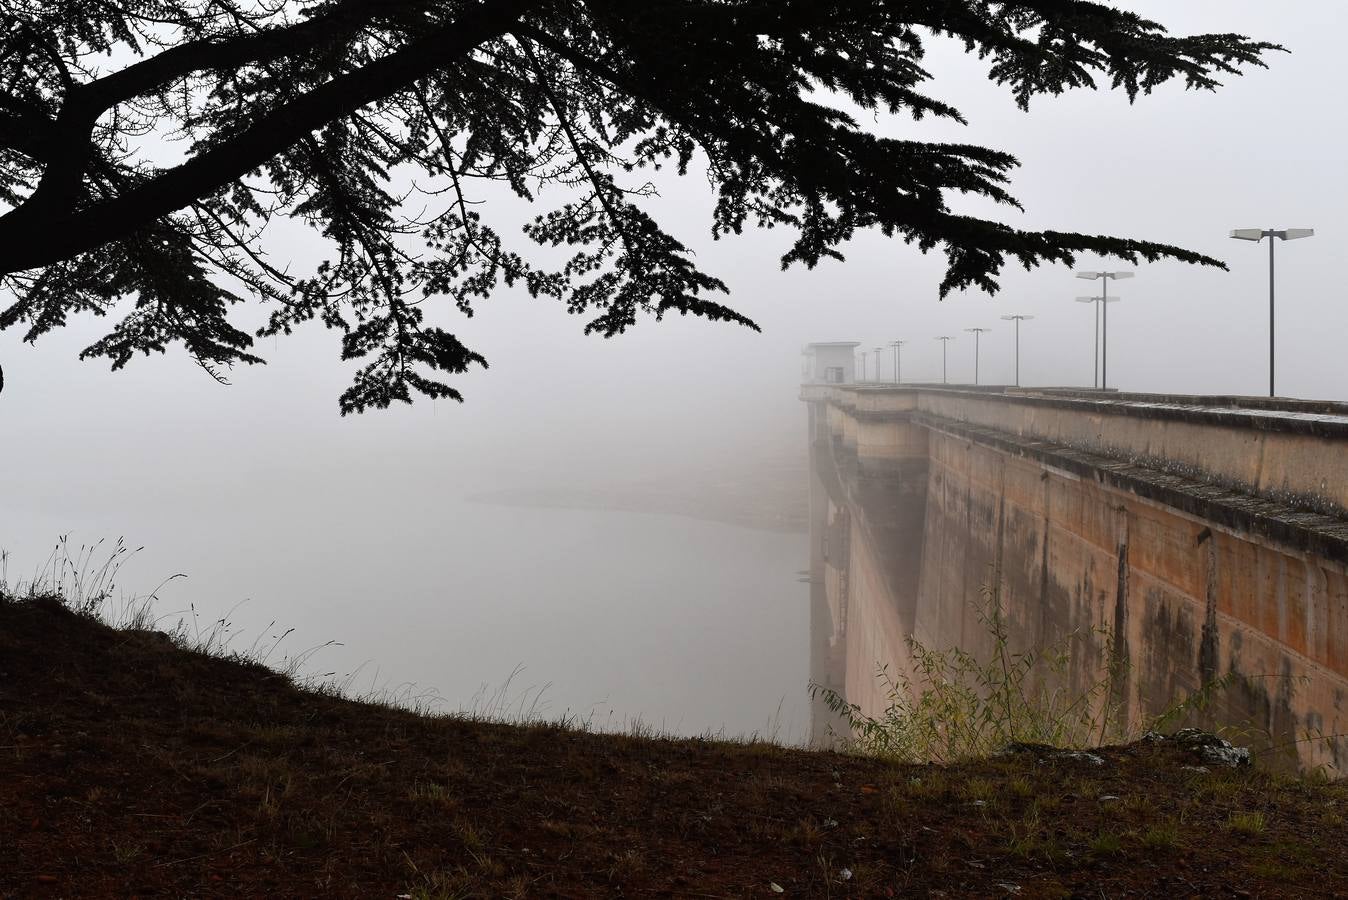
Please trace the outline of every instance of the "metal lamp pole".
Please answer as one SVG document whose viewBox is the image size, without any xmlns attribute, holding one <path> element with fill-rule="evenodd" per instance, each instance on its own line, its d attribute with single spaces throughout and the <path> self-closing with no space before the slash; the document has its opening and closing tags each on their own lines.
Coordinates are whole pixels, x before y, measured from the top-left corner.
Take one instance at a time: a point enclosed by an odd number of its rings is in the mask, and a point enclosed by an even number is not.
<svg viewBox="0 0 1348 900">
<path fill-rule="evenodd" d="M 889 344 L 894 350 L 895 382 L 897 384 L 901 383 L 901 348 L 907 341 L 894 341 Z"/>
<path fill-rule="evenodd" d="M 883 348 L 877 346 L 874 350 L 876 360 L 875 367 L 875 380 L 878 384 L 881 380 L 880 375 L 880 358 Z"/>
<path fill-rule="evenodd" d="M 1286 241 L 1310 237 L 1314 235 L 1314 229 L 1299 228 L 1281 230 L 1237 229 L 1230 232 L 1230 238 L 1258 242 L 1267 236 L 1269 243 L 1269 397 L 1275 397 L 1275 345 L 1274 341 L 1275 331 L 1274 306 L 1275 238 Z"/>
<path fill-rule="evenodd" d="M 942 383 L 947 385 L 947 368 L 946 366 L 948 341 L 955 339 L 954 336 L 939 336 L 934 339 L 941 341 L 943 346 L 942 355 Z"/>
<path fill-rule="evenodd" d="M 1098 302 L 1100 298 L 1088 297 L 1077 297 L 1075 302 L 1088 303 L 1096 303 L 1095 310 L 1095 327 L 1093 343 L 1093 378 L 1092 385 L 1093 389 L 1098 389 L 1099 385 L 1099 335 L 1100 315 Z"/>
<path fill-rule="evenodd" d="M 1100 388 L 1107 389 L 1107 311 L 1110 300 L 1108 296 L 1108 284 L 1110 280 L 1128 279 L 1135 277 L 1135 273 L 1130 271 L 1118 272 L 1080 272 L 1076 274 L 1077 278 L 1089 280 L 1099 279 L 1102 283 L 1102 295 L 1100 299 L 1103 310 L 1102 317 L 1103 323 L 1101 345 Z"/>
<path fill-rule="evenodd" d="M 1015 386 L 1020 387 L 1019 362 L 1019 331 L 1021 321 L 1034 319 L 1033 315 L 1014 314 L 1016 315 L 1005 315 L 1001 317 L 1004 320 L 1015 322 Z"/>
<path fill-rule="evenodd" d="M 975 385 L 979 385 L 979 339 L 982 333 L 990 331 L 988 328 L 966 328 L 964 331 L 975 334 Z"/>
<path fill-rule="evenodd" d="M 1082 303 L 1095 303 L 1095 330 L 1093 376 L 1093 387 L 1099 388 L 1100 362 L 1100 323 L 1101 317 L 1100 313 L 1101 305 L 1107 302 L 1111 303 L 1121 301 L 1121 297 L 1116 296 L 1107 298 L 1099 297 L 1077 297 L 1076 301 Z"/>
</svg>

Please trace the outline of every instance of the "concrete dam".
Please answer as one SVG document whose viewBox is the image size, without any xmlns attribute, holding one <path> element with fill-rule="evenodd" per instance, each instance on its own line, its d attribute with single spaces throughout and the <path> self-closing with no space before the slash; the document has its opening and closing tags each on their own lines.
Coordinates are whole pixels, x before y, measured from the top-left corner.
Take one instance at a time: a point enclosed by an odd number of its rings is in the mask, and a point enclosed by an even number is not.
<svg viewBox="0 0 1348 900">
<path fill-rule="evenodd" d="M 888 702 L 877 668 L 910 675 L 909 637 L 930 649 L 963 648 L 980 655 L 990 651 L 991 637 L 978 615 L 985 593 L 995 597 L 1013 650 L 1063 643 L 1071 648 L 1063 687 L 1082 691 L 1115 672 L 1114 698 L 1132 724 L 1146 723 L 1185 697 L 1227 675 L 1229 682 L 1189 724 L 1243 729 L 1268 757 L 1306 766 L 1348 764 L 1348 670 L 1348 405 L 1277 399 L 1146 395 L 1096 391 L 809 382 L 800 389 L 808 408 L 811 455 L 811 679 L 877 716 Z M 818 700 L 811 719 L 815 740 L 825 742 L 840 721 Z"/>
</svg>

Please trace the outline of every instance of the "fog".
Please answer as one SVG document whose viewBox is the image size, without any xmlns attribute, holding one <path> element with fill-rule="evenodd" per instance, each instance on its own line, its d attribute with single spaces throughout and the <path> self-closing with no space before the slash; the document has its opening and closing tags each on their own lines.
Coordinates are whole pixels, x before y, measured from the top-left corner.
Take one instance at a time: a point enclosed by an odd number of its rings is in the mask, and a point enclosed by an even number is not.
<svg viewBox="0 0 1348 900">
<path fill-rule="evenodd" d="M 11 574 L 40 564 L 61 532 L 77 541 L 120 536 L 147 547 L 124 572 L 123 588 L 146 591 L 175 571 L 189 575 L 166 586 L 160 608 L 168 616 L 194 605 L 203 626 L 230 613 L 240 631 L 294 627 L 293 649 L 340 640 L 315 658 L 315 671 L 356 671 L 369 683 L 414 683 L 458 706 L 523 664 L 521 687 L 550 683 L 551 711 L 600 709 L 599 718 L 643 716 L 677 731 L 752 729 L 781 712 L 788 736 L 805 707 L 807 596 L 794 573 L 807 565 L 804 536 L 636 513 L 506 508 L 464 501 L 473 493 L 687 479 L 805 457 L 804 413 L 796 393 L 802 343 L 856 339 L 869 348 L 903 339 L 905 379 L 940 379 L 940 334 L 960 335 L 950 346 L 950 380 L 972 380 L 973 342 L 962 329 L 982 325 L 982 381 L 1010 381 L 1014 356 L 1007 313 L 1033 314 L 1022 330 L 1021 382 L 1031 385 L 1091 384 L 1093 311 L 1072 299 L 1093 290 L 1064 267 L 1005 271 L 997 297 L 972 292 L 937 300 L 944 260 L 872 233 L 846 247 L 847 262 L 780 271 L 785 234 L 767 231 L 714 242 L 708 236 L 712 198 L 698 177 L 658 179 L 662 197 L 650 207 L 732 291 L 729 303 L 761 324 L 763 332 L 675 317 L 609 341 L 582 335 L 583 320 L 521 291 L 500 290 L 472 319 L 444 318 L 490 365 L 453 381 L 466 398 L 339 418 L 335 400 L 350 379 L 333 335 L 317 325 L 259 347 L 269 365 L 233 370 L 229 387 L 216 384 L 180 353 L 137 360 L 119 374 L 75 358 L 107 323 L 83 318 L 30 348 L 15 331 L 0 334 L 3 510 L 0 545 L 11 554 Z M 1133 391 L 1261 393 L 1267 385 L 1267 250 L 1226 238 L 1232 227 L 1315 227 L 1316 237 L 1279 247 L 1279 393 L 1348 400 L 1348 371 L 1336 363 L 1348 319 L 1335 266 L 1348 212 L 1342 109 L 1328 88 L 1342 82 L 1338 41 L 1348 9 L 1330 0 L 1276 6 L 1244 0 L 1122 3 L 1179 31 L 1241 32 L 1289 48 L 1214 94 L 1169 86 L 1131 107 L 1122 93 L 1081 91 L 1036 101 L 1026 115 L 956 45 L 932 43 L 933 92 L 962 109 L 970 126 L 877 119 L 878 132 L 990 144 L 1021 159 L 1011 187 L 1027 211 L 961 206 L 1023 227 L 1110 234 L 1174 243 L 1227 260 L 1230 272 L 1169 263 L 1140 266 L 1110 314 L 1110 385 Z M 1119 262 L 1085 259 L 1081 268 L 1121 268 Z"/>
</svg>

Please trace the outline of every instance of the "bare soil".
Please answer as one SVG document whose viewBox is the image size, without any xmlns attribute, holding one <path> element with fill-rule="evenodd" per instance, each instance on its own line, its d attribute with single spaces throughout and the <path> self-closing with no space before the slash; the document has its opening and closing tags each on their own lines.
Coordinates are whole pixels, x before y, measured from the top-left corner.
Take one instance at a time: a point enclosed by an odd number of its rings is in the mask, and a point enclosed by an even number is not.
<svg viewBox="0 0 1348 900">
<path fill-rule="evenodd" d="M 514 726 L 431 716 L 306 691 L 263 666 L 190 652 L 157 633 L 116 631 L 52 602 L 0 603 L 0 897 L 752 897 L 1299 897 L 1348 895 L 1348 789 L 1343 784 L 1275 775 L 1255 768 L 1205 770 L 1171 741 L 1102 749 L 1103 764 L 1033 752 L 948 767 L 916 766 L 778 746 L 588 733 L 544 725 Z"/>
</svg>

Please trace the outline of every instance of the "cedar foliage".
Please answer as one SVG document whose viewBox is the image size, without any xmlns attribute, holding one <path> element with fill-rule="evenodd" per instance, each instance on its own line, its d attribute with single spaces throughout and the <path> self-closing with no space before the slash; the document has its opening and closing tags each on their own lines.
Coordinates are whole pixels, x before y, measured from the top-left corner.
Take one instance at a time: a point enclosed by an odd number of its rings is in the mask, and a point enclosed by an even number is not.
<svg viewBox="0 0 1348 900">
<path fill-rule="evenodd" d="M 651 215 L 649 171 L 705 172 L 716 197 L 712 234 L 738 234 L 746 225 L 787 228 L 793 236 L 782 265 L 843 258 L 838 247 L 859 229 L 875 229 L 948 259 L 941 294 L 971 286 L 995 293 L 1005 264 L 1071 263 L 1078 252 L 1215 265 L 1217 261 L 1179 248 L 1105 236 L 1029 231 L 950 211 L 952 191 L 1017 206 L 1007 187 L 1015 157 L 988 147 L 881 137 L 845 110 L 963 121 L 959 111 L 932 93 L 923 44 L 936 34 L 961 40 L 1023 109 L 1038 95 L 1105 86 L 1135 98 L 1170 80 L 1209 90 L 1277 47 L 1234 34 L 1178 36 L 1132 13 L 1083 0 L 531 0 L 8 0 L 0 6 L 0 293 L 0 328 L 22 326 L 30 342 L 79 313 L 114 314 L 116 324 L 82 354 L 123 366 L 134 356 L 179 343 L 215 378 L 237 363 L 260 363 L 251 335 L 231 322 L 231 308 L 252 298 L 271 305 L 266 337 L 315 319 L 341 333 L 342 358 L 363 363 L 339 404 L 343 414 L 423 396 L 462 398 L 444 379 L 487 361 L 448 332 L 426 323 L 423 301 L 444 298 L 465 315 L 500 286 L 519 284 L 586 318 L 586 332 L 616 336 L 647 315 L 690 314 L 757 327 L 718 298 L 727 288 Z M 535 204 L 545 187 L 565 187 L 566 202 L 547 205 L 524 229 L 525 238 L 568 254 L 555 269 L 537 265 L 480 199 L 490 181 Z M 313 271 L 294 272 L 266 227 L 277 216 L 309 225 L 327 250 Z"/>
</svg>

